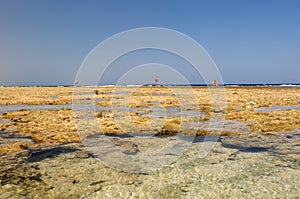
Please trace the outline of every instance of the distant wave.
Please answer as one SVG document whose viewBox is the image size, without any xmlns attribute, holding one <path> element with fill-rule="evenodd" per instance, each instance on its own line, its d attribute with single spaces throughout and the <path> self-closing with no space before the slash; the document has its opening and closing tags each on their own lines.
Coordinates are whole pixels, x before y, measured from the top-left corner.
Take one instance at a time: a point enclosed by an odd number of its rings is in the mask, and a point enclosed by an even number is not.
<svg viewBox="0 0 300 199">
<path fill-rule="evenodd" d="M 289 87 L 296 86 L 300 86 L 300 84 L 288 84 L 284 83 L 268 84 L 264 84 L 261 83 L 257 84 L 224 84 L 224 86 L 247 86 L 251 87 L 256 86 L 263 86 L 276 87 L 280 86 L 281 87 Z"/>
<path fill-rule="evenodd" d="M 300 86 L 299 84 L 283 84 L 279 86 L 283 87 L 291 87 Z"/>
</svg>

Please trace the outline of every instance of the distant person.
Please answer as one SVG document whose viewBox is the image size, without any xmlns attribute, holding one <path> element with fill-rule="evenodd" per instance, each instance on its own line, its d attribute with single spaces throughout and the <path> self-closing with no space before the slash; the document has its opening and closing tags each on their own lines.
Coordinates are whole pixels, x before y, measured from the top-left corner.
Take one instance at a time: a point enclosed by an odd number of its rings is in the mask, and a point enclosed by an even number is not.
<svg viewBox="0 0 300 199">
<path fill-rule="evenodd" d="M 213 86 L 215 86 L 215 87 L 220 85 L 218 83 L 215 79 L 213 82 Z"/>
<path fill-rule="evenodd" d="M 158 76 L 156 76 L 155 79 L 155 86 L 158 86 Z"/>
<path fill-rule="evenodd" d="M 76 79 L 74 82 L 74 86 L 77 86 L 78 85 L 78 81 Z"/>
</svg>

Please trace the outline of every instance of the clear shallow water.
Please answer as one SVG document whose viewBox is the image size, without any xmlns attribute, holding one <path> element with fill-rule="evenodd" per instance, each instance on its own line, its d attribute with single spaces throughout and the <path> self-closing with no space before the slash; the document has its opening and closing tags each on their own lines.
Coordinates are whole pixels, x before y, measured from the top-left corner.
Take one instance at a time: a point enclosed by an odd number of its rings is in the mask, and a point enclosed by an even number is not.
<svg viewBox="0 0 300 199">
<path fill-rule="evenodd" d="M 205 116 L 207 115 L 203 112 L 195 111 L 188 110 L 190 111 L 179 109 L 181 108 L 175 108 L 173 107 L 165 109 L 158 107 L 151 107 L 148 109 L 152 111 L 149 113 L 144 113 L 142 114 L 147 116 L 154 117 L 162 117 L 166 116 L 181 117 L 198 116 Z"/>
<path fill-rule="evenodd" d="M 205 116 L 205 112 L 191 111 L 187 111 L 172 107 L 164 109 L 159 107 L 146 107 L 132 108 L 117 106 L 104 107 L 102 106 L 95 106 L 95 110 L 98 111 L 117 111 L 128 112 L 126 111 L 132 112 L 142 110 L 149 110 L 152 112 L 148 113 L 143 113 L 140 115 L 145 115 L 153 117 L 162 117 L 166 115 L 168 116 L 172 116 L 176 117 L 181 116 Z M 7 112 L 15 112 L 19 111 L 23 109 L 30 110 L 59 110 L 63 108 L 72 108 L 72 104 L 50 105 L 32 105 L 20 104 L 17 104 L 13 105 L 0 105 L 0 115 L 1 115 Z M 86 104 L 78 104 L 74 106 L 76 111 L 85 110 L 93 110 L 94 106 L 93 104 L 88 103 Z M 101 99 L 98 100 L 101 101 Z"/>
<path fill-rule="evenodd" d="M 193 128 L 197 128 L 199 130 L 216 131 L 221 132 L 221 131 L 225 132 L 229 132 L 239 134 L 247 134 L 251 132 L 251 130 L 249 126 L 249 124 L 241 122 L 237 120 L 224 120 L 216 118 L 212 118 L 204 122 L 199 122 L 199 124 L 195 126 L 195 123 L 189 123 L 192 125 L 186 125 Z"/>
<path fill-rule="evenodd" d="M 82 103 L 87 104 L 92 104 L 97 103 L 103 101 L 103 99 L 101 98 L 98 98 L 94 99 L 86 99 L 82 100 Z"/>
<path fill-rule="evenodd" d="M 10 123 L 9 122 L 11 121 L 8 119 L 0 118 L 0 124 Z"/>
<path fill-rule="evenodd" d="M 154 137 L 150 134 L 141 135 L 137 134 L 122 137 L 117 135 L 113 136 L 97 137 L 86 140 L 92 149 L 88 152 L 81 151 L 79 147 L 69 148 L 62 146 L 48 148 L 33 152 L 28 162 L 33 170 L 40 173 L 41 181 L 33 181 L 33 187 L 19 185 L 3 187 L 0 192 L 2 198 L 14 198 L 19 190 L 24 190 L 28 193 L 32 193 L 39 197 L 62 197 L 64 193 L 69 193 L 68 198 L 74 197 L 73 193 L 78 198 L 117 198 L 121 196 L 128 199 L 134 195 L 140 198 L 148 196 L 155 198 L 174 198 L 174 191 L 180 190 L 176 198 L 196 198 L 201 194 L 208 198 L 216 198 L 218 195 L 208 195 L 215 193 L 225 193 L 230 190 L 241 195 L 232 195 L 232 197 L 241 198 L 245 197 L 262 198 L 274 197 L 285 198 L 294 195 L 297 199 L 299 176 L 299 147 L 299 131 L 295 131 L 279 136 L 244 136 L 222 137 L 207 157 L 199 159 L 198 155 L 205 144 L 205 137 L 196 137 L 186 152 L 182 153 L 187 145 L 192 142 L 188 137 L 179 137 L 175 139 L 171 137 Z M 225 121 L 225 129 L 234 129 L 238 132 L 247 131 L 247 125 L 238 121 Z M 133 175 L 112 168 L 121 168 L 126 171 L 136 173 L 143 173 Z M 168 150 L 158 150 L 169 143 L 173 146 Z M 161 170 L 148 174 L 147 172 L 155 169 L 162 166 Z M 208 126 L 209 120 L 200 124 L 203 128 Z M 212 120 L 217 124 L 213 126 L 218 127 L 222 121 Z M 162 195 L 154 195 L 158 190 L 163 190 Z M 17 136 L 13 139 L 23 141 L 23 137 Z M 45 183 L 48 191 L 44 192 L 43 187 Z M 51 104 L 51 108 L 62 108 Z M 26 176 L 22 170 L 20 176 Z M 105 165 L 99 163 L 100 158 Z M 28 173 L 25 180 L 30 179 Z M 6 143 L 8 138 L 3 135 Z M 48 106 L 42 105 L 45 110 Z M 214 136 L 211 140 L 217 140 Z M 220 184 L 223 186 L 211 186 Z M 176 115 L 179 111 L 174 110 Z M 108 143 L 113 142 L 113 146 Z"/>
<path fill-rule="evenodd" d="M 163 93 L 160 93 L 156 94 L 152 94 L 152 96 L 177 96 L 175 94 Z"/>
<path fill-rule="evenodd" d="M 271 107 L 262 107 L 254 109 L 254 112 L 265 112 L 278 111 L 295 110 L 300 110 L 300 105 L 291 105 L 283 106 L 275 105 Z M 244 109 L 242 107 L 238 107 L 234 109 L 237 111 L 240 111 Z M 300 103 L 300 100 L 298 100 L 296 101 Z"/>
<path fill-rule="evenodd" d="M 60 97 L 58 96 L 48 96 L 48 98 L 54 99 L 58 99 Z"/>
<path fill-rule="evenodd" d="M 256 112 L 264 112 L 279 111 L 294 110 L 300 110 L 300 105 L 296 105 L 282 106 L 274 105 L 276 106 L 268 107 L 263 107 L 257 108 L 253 111 Z"/>
<path fill-rule="evenodd" d="M 242 107 L 238 107 L 234 109 L 237 111 L 241 111 L 242 109 Z"/>
<path fill-rule="evenodd" d="M 64 108 L 72 108 L 72 104 L 68 104 L 52 105 L 32 105 L 20 104 L 16 104 L 14 105 L 0 105 L 0 115 L 1 115 L 6 112 L 14 112 L 18 111 L 22 109 L 31 110 L 58 110 Z"/>
<path fill-rule="evenodd" d="M 126 91 L 114 91 L 116 92 L 111 92 L 106 94 L 113 94 L 118 95 L 127 94 L 130 92 Z"/>
</svg>

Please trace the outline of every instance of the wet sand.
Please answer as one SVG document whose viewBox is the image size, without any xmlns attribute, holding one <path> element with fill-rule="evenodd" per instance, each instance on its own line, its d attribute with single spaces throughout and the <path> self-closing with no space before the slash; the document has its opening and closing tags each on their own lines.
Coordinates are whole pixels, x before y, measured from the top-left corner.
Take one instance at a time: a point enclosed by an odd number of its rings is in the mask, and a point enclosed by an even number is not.
<svg viewBox="0 0 300 199">
<path fill-rule="evenodd" d="M 72 111 L 73 87 L 0 87 L 0 146 L 1 170 L 0 177 L 1 183 L 0 198 L 116 198 L 222 198 L 226 197 L 237 198 L 299 198 L 300 180 L 300 87 L 228 87 L 224 89 L 226 107 L 216 107 L 212 102 L 210 90 L 206 87 L 194 87 L 192 93 L 196 100 L 190 96 L 190 90 L 183 87 L 146 87 L 134 88 L 134 94 L 127 93 L 133 88 L 96 87 L 92 96 L 81 97 L 82 103 L 91 104 L 96 107 L 93 116 L 102 133 L 96 132 L 94 126 L 87 125 L 78 133 L 78 123 L 82 127 L 84 123 L 75 122 L 82 117 Z M 98 135 L 101 143 L 111 142 L 126 154 L 133 155 L 150 153 L 172 141 L 177 134 L 184 136 L 198 136 L 183 154 L 174 152 L 174 162 L 166 162 L 163 168 L 151 171 L 133 170 L 126 172 L 113 168 L 98 159 L 97 155 L 86 149 L 81 141 Z M 208 155 L 204 157 L 199 156 L 201 149 L 208 141 L 204 139 L 207 135 L 217 137 L 217 141 Z M 216 120 L 226 119 L 224 127 L 221 131 L 212 129 L 209 124 Z M 167 154 L 155 157 L 163 164 Z M 119 159 L 125 171 L 131 168 Z M 124 107 L 126 99 L 129 103 Z"/>
</svg>

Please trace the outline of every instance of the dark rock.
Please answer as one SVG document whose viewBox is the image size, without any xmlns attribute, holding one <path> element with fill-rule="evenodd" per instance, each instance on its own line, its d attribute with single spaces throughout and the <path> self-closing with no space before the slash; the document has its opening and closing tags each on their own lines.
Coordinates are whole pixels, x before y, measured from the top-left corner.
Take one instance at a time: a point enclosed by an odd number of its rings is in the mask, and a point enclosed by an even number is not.
<svg viewBox="0 0 300 199">
<path fill-rule="evenodd" d="M 37 162 L 42 160 L 46 158 L 52 158 L 57 156 L 62 153 L 66 153 L 73 152 L 77 151 L 78 149 L 73 148 L 64 146 L 59 146 L 55 147 L 51 146 L 53 147 L 41 148 L 43 149 L 34 150 L 30 152 L 30 157 L 28 161 L 31 162 Z"/>
<path fill-rule="evenodd" d="M 101 180 L 99 181 L 97 181 L 90 184 L 92 186 L 104 183 L 106 181 Z"/>
<path fill-rule="evenodd" d="M 22 152 L 10 153 L 0 156 L 0 179 L 1 185 L 10 184 L 14 184 L 16 185 L 23 182 L 27 179 L 30 180 L 41 181 L 41 174 L 36 170 L 38 169 L 33 168 L 28 165 L 28 159 L 29 155 L 28 151 L 20 151 Z"/>
<path fill-rule="evenodd" d="M 273 156 L 285 163 L 288 163 L 291 167 L 296 168 L 300 167 L 299 137 L 297 135 L 299 134 L 299 130 L 296 130 L 288 132 L 280 133 L 275 133 L 271 136 L 260 135 L 262 136 L 241 136 L 237 137 L 231 136 L 224 136 L 221 140 L 222 146 L 228 148 L 237 149 L 241 152 L 252 153 L 267 152 L 269 156 Z M 229 157 L 230 161 L 234 159 L 234 157 Z"/>
</svg>

